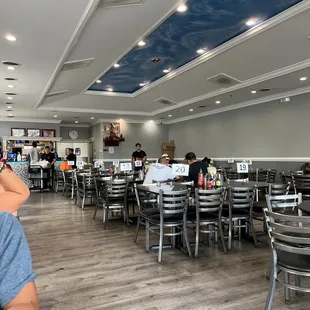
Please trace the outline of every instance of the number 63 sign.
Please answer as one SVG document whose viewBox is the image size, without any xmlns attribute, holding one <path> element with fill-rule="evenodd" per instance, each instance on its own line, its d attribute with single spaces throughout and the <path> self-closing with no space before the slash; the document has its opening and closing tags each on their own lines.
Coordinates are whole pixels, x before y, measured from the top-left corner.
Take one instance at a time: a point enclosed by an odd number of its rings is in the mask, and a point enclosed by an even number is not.
<svg viewBox="0 0 310 310">
<path fill-rule="evenodd" d="M 183 164 L 173 164 L 172 167 L 172 175 L 175 176 L 188 176 L 189 172 L 189 165 Z"/>
<path fill-rule="evenodd" d="M 240 173 L 248 173 L 248 163 L 237 163 L 237 172 Z"/>
</svg>

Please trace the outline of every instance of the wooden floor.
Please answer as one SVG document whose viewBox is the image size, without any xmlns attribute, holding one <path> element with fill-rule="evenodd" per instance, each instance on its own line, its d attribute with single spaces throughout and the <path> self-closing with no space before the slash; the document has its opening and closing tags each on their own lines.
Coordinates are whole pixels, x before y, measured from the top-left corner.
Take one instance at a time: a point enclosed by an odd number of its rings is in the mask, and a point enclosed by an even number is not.
<svg viewBox="0 0 310 310">
<path fill-rule="evenodd" d="M 103 231 L 100 211 L 97 220 L 92 220 L 92 210 L 89 206 L 84 212 L 60 194 L 44 193 L 46 194 L 34 193 L 20 213 L 21 219 L 32 251 L 34 267 L 37 274 L 36 282 L 40 299 L 41 309 L 58 309 L 67 310 L 82 309 L 194 309 L 217 310 L 230 309 L 263 309 L 268 290 L 268 282 L 264 277 L 268 262 L 269 253 L 266 244 L 254 249 L 252 244 L 246 241 L 240 243 L 236 241 L 235 249 L 227 255 L 223 254 L 220 246 L 204 247 L 200 259 L 190 259 L 178 250 L 164 250 L 163 263 L 158 265 L 156 252 L 145 253 L 144 248 L 144 237 L 142 232 L 136 245 L 132 241 L 135 226 L 128 228 L 119 220 L 112 221 L 107 230 Z M 283 290 L 280 286 L 277 291 L 273 309 L 310 309 L 310 294 L 303 297 L 296 297 L 293 293 L 290 307 L 284 303 Z M 157 243 L 156 237 L 152 239 L 153 244 Z"/>
</svg>

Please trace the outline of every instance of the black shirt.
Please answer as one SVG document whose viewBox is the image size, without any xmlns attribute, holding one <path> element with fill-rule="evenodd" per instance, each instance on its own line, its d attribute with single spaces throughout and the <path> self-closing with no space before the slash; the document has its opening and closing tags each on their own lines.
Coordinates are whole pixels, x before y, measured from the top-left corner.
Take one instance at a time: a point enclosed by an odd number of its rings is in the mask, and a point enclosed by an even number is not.
<svg viewBox="0 0 310 310">
<path fill-rule="evenodd" d="M 55 158 L 55 157 L 54 153 L 50 153 L 48 154 L 44 153 L 43 155 L 42 153 L 41 159 L 44 160 L 49 161 L 47 162 L 52 163 Z"/>
<path fill-rule="evenodd" d="M 74 161 L 74 165 L 71 167 L 75 169 L 76 167 L 76 155 L 72 153 L 73 154 L 69 154 L 66 159 L 69 161 Z"/>
<path fill-rule="evenodd" d="M 142 159 L 148 155 L 142 150 L 141 151 L 137 151 L 133 152 L 132 156 L 136 162 L 137 159 Z"/>
<path fill-rule="evenodd" d="M 199 161 L 196 162 L 192 163 L 189 167 L 189 179 L 192 181 L 194 181 L 194 186 L 195 188 L 198 187 L 198 175 L 200 172 L 200 168 L 204 174 L 207 173 L 207 167 L 209 166 L 207 163 Z"/>
</svg>

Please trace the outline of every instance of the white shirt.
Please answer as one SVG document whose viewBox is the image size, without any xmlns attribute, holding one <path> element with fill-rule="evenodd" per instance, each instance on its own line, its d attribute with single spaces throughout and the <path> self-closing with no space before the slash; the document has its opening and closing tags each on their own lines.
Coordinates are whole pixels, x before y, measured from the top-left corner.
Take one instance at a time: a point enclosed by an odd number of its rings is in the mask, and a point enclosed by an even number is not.
<svg viewBox="0 0 310 310">
<path fill-rule="evenodd" d="M 39 161 L 39 150 L 37 148 L 31 147 L 33 148 L 29 149 L 28 154 L 30 158 L 30 162 L 31 166 L 33 164 L 37 164 Z"/>
<path fill-rule="evenodd" d="M 152 164 L 147 173 L 143 184 L 152 184 L 152 182 L 153 180 L 158 181 L 163 181 L 174 178 L 172 176 L 172 169 L 169 167 L 165 165 L 158 163 L 154 163 L 156 164 Z"/>
</svg>

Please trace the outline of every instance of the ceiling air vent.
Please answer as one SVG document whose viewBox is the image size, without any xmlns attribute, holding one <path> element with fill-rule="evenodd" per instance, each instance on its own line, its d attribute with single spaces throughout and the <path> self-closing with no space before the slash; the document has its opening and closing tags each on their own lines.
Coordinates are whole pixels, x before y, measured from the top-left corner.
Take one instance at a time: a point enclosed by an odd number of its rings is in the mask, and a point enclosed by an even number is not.
<svg viewBox="0 0 310 310">
<path fill-rule="evenodd" d="M 173 101 L 163 97 L 160 98 L 155 100 L 155 102 L 166 105 L 173 105 L 177 104 L 177 103 Z"/>
<path fill-rule="evenodd" d="M 70 70 L 75 69 L 88 67 L 93 60 L 95 60 L 95 58 L 88 58 L 90 59 L 85 59 L 73 61 L 69 61 L 64 63 L 61 69 L 62 70 Z"/>
<path fill-rule="evenodd" d="M 46 97 L 52 97 L 60 95 L 64 93 L 68 92 L 68 90 L 63 90 L 55 92 L 47 93 Z"/>
<path fill-rule="evenodd" d="M 116 7 L 125 6 L 136 5 L 140 5 L 146 0 L 102 0 L 102 1 L 100 5 L 104 7 Z"/>
<path fill-rule="evenodd" d="M 228 88 L 229 87 L 234 86 L 241 83 L 241 81 L 225 74 L 223 73 L 221 73 L 208 79 L 208 81 L 212 82 L 222 87 Z"/>
</svg>

